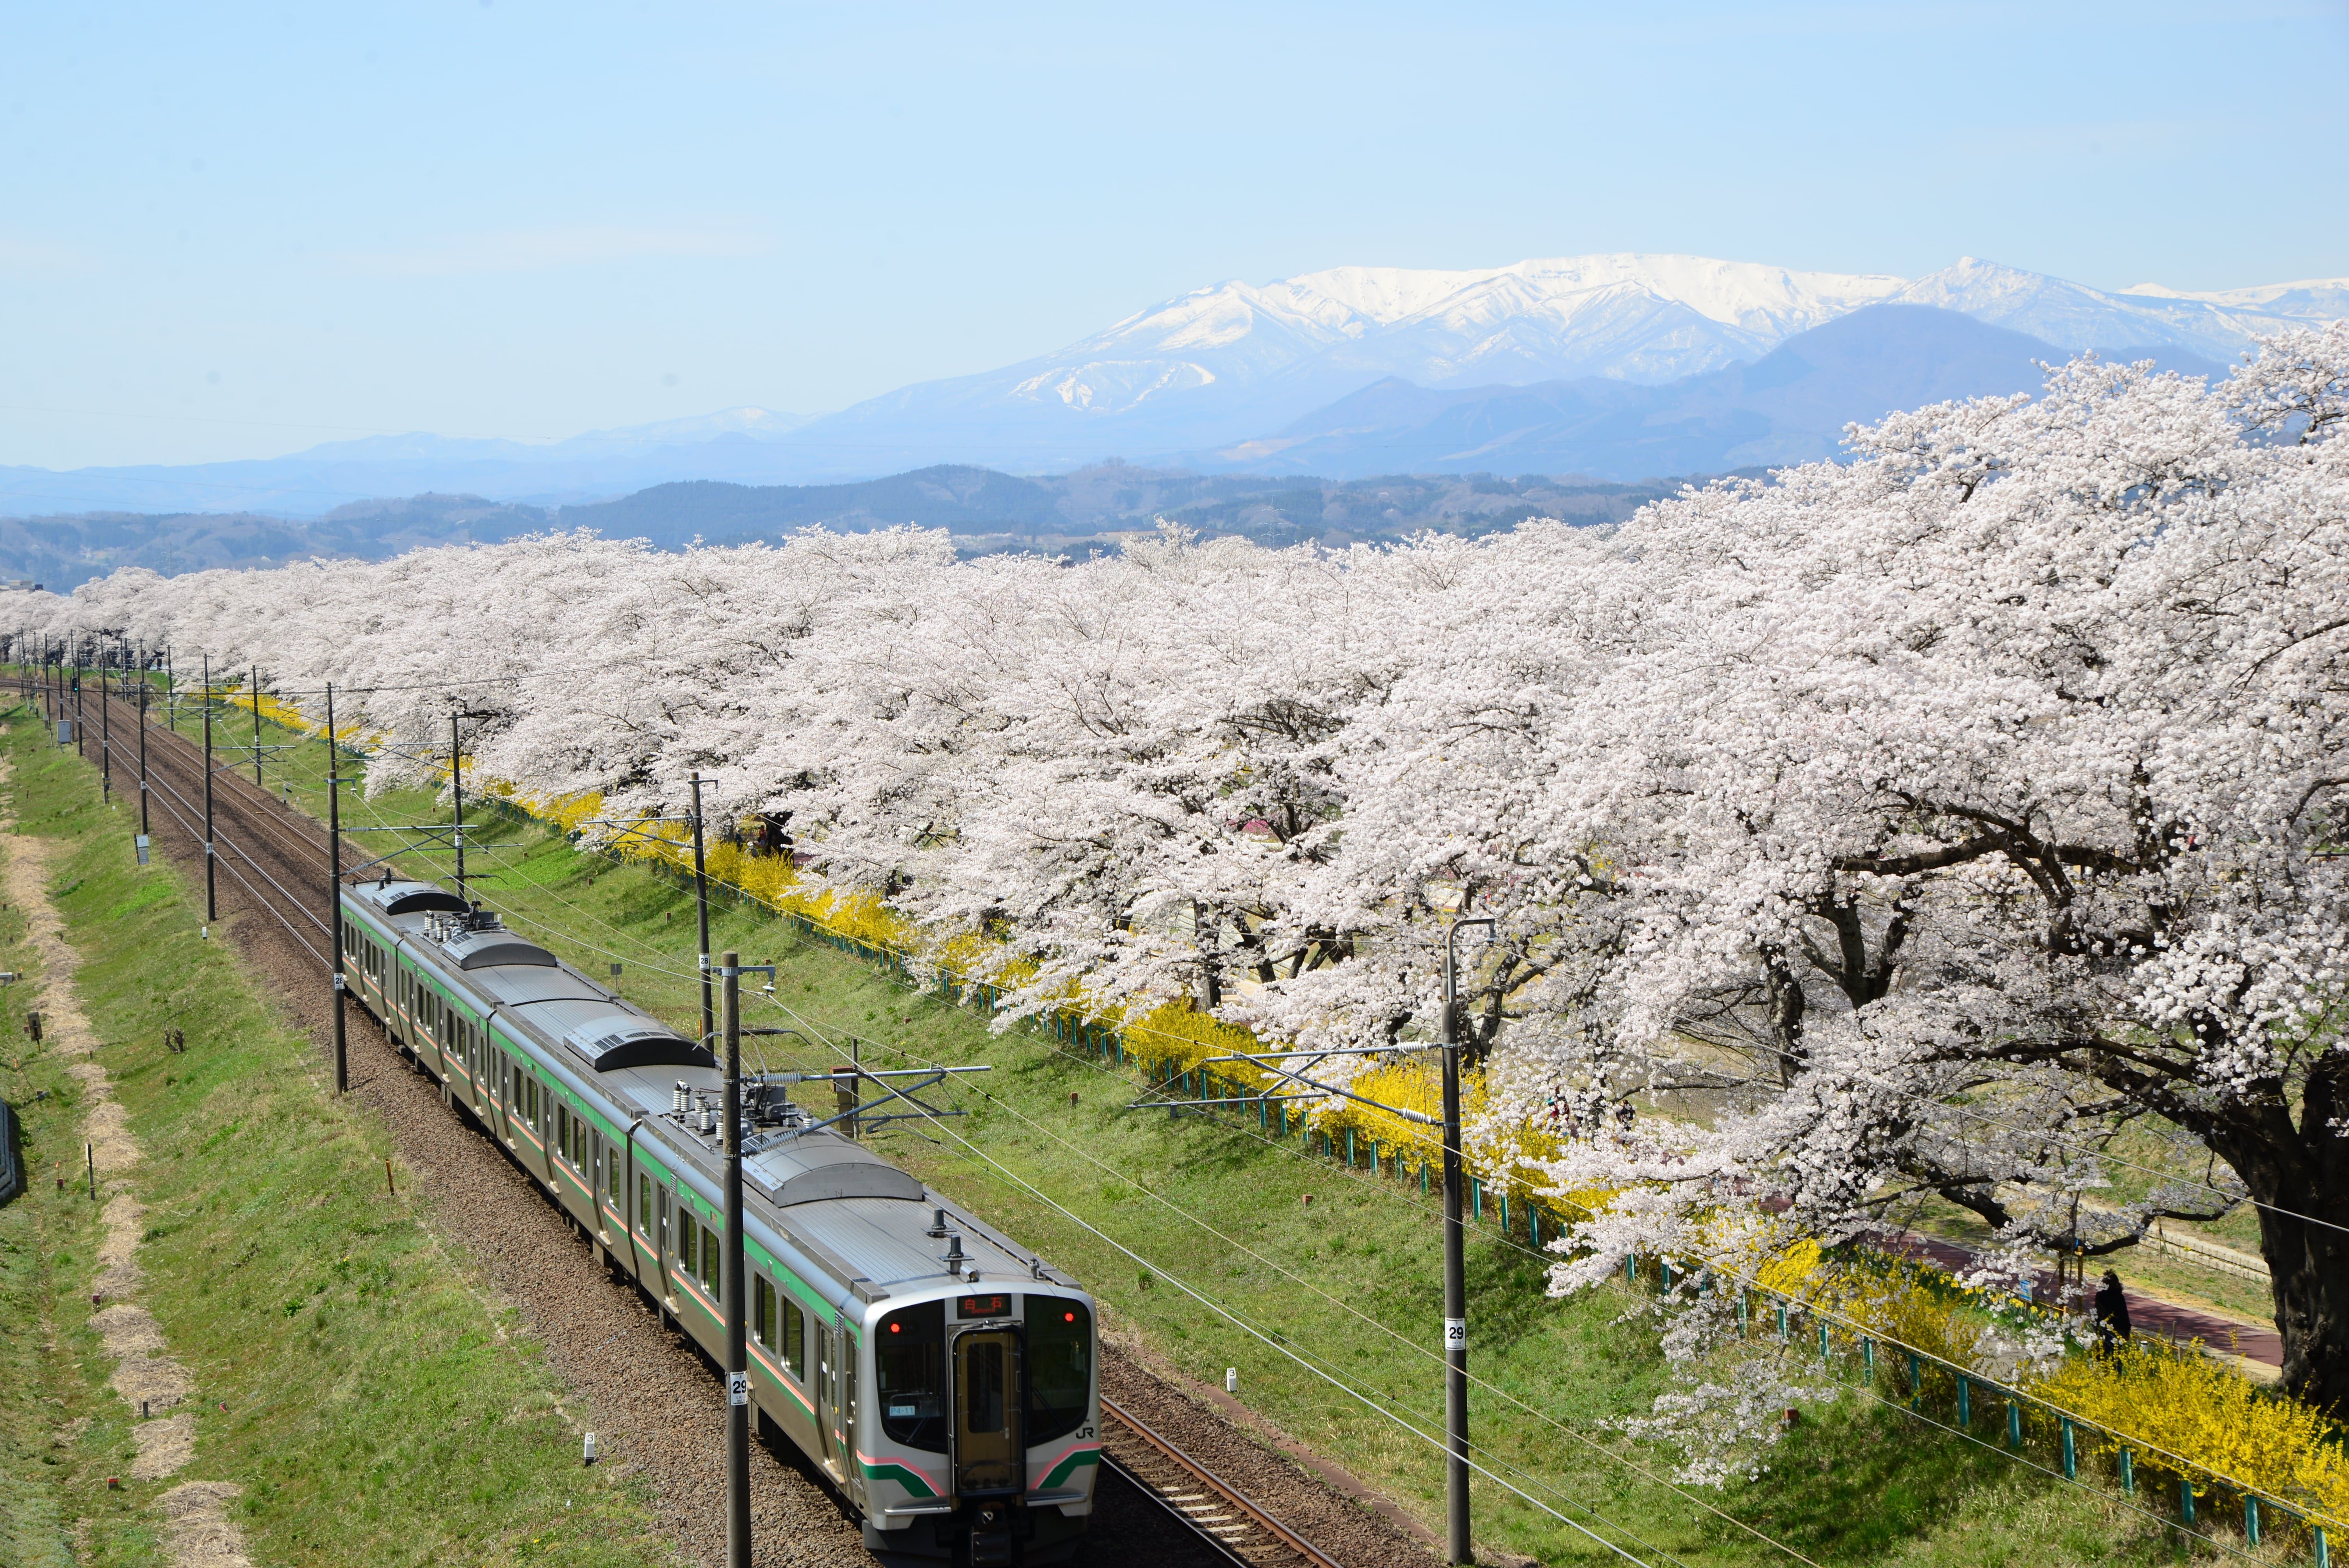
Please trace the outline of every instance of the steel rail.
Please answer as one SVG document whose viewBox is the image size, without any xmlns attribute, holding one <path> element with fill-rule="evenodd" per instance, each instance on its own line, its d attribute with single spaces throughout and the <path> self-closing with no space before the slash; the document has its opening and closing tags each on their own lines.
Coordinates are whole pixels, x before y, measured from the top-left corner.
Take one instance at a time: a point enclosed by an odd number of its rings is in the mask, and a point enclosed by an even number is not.
<svg viewBox="0 0 2349 1568">
<path fill-rule="evenodd" d="M 254 905 L 280 922 L 297 944 L 323 965 L 330 964 L 327 956 L 308 940 L 307 936 L 289 921 L 283 911 L 248 881 L 226 857 L 215 857 L 217 862 L 245 890 Z M 196 809 L 168 782 L 158 778 L 155 781 L 171 799 L 164 801 L 165 810 L 194 843 L 202 844 L 202 831 L 181 808 L 191 814 Z M 234 850 L 282 898 L 295 902 L 251 853 L 216 830 L 214 839 Z M 324 923 L 296 902 L 296 909 L 331 940 L 332 935 Z"/>
<path fill-rule="evenodd" d="M 1237 1510 L 1280 1544 L 1316 1568 L 1343 1568 L 1339 1563 L 1303 1538 L 1104 1394 L 1099 1398 L 1102 1411 Z"/>
<path fill-rule="evenodd" d="M 1222 1562 L 1238 1568 L 1260 1568 L 1223 1541 L 1207 1531 L 1184 1511 L 1180 1505 L 1156 1489 L 1143 1477 L 1104 1449 L 1103 1461 L 1132 1487 L 1144 1500 L 1163 1511 L 1168 1519 L 1181 1526 Z"/>
<path fill-rule="evenodd" d="M 215 840 L 243 858 L 247 864 L 284 898 L 295 905 L 297 911 L 323 935 L 332 936 L 331 929 L 316 914 L 302 905 L 299 900 L 278 882 L 250 851 L 219 830 L 216 823 L 214 834 Z M 158 779 L 163 789 L 192 813 L 195 805 L 190 801 L 166 780 Z M 233 865 L 228 865 L 231 874 L 237 876 L 240 882 L 245 882 L 241 873 L 236 872 Z M 250 882 L 245 882 L 248 891 L 252 891 Z M 312 951 L 315 954 L 317 949 L 312 947 Z M 187 820 L 181 819 L 184 827 Z M 280 913 L 279 917 L 283 922 L 284 916 Z"/>
</svg>

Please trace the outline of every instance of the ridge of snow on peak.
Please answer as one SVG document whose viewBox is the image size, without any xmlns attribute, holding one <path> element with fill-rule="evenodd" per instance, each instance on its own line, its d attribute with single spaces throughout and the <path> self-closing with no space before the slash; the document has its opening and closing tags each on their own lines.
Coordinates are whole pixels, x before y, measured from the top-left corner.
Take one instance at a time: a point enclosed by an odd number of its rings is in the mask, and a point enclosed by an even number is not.
<svg viewBox="0 0 2349 1568">
<path fill-rule="evenodd" d="M 1168 297 L 1053 353 L 987 373 L 905 387 L 822 419 L 786 440 L 859 455 L 854 471 L 953 460 L 1037 470 L 1102 459 L 1206 452 L 1261 438 L 1389 377 L 1428 390 L 1527 386 L 1587 378 L 1654 386 L 1759 360 L 1795 336 L 1877 304 L 1912 304 L 1953 311 L 2068 352 L 2181 354 L 2207 367 L 2225 363 L 2261 338 L 2296 325 L 2349 315 L 2349 280 L 2318 280 L 2197 296 L 2147 285 L 2111 292 L 1971 256 L 1922 278 L 1820 272 L 1676 253 L 1620 252 L 1528 259 L 1495 267 L 1454 269 L 1342 265 L 1259 283 L 1231 280 Z"/>
</svg>

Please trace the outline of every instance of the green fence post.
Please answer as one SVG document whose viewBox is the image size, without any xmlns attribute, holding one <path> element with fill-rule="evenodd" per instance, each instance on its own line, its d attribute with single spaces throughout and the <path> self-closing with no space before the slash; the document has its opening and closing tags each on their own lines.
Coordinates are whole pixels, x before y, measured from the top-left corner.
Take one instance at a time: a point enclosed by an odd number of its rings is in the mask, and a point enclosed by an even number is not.
<svg viewBox="0 0 2349 1568">
<path fill-rule="evenodd" d="M 2008 1421 L 2008 1436 L 2011 1448 L 2019 1451 L 2023 1446 L 2022 1409 L 2020 1401 L 2010 1398 L 2007 1405 Z"/>
<path fill-rule="evenodd" d="M 1874 1378 L 1874 1367 L 1873 1340 L 1869 1337 L 1864 1337 L 1861 1341 L 1861 1348 L 1864 1376 L 1867 1382 L 1872 1386 Z"/>
<path fill-rule="evenodd" d="M 1499 1193 L 1499 1225 L 1502 1233 L 1505 1236 L 1509 1228 L 1509 1198 L 1506 1188 Z"/>
<path fill-rule="evenodd" d="M 2320 1526 L 2313 1529 L 2315 1568 L 2329 1568 L 2329 1551 L 2325 1530 Z"/>
<path fill-rule="evenodd" d="M 1626 1280 L 1628 1284 L 1637 1284 L 1637 1253 L 1630 1253 L 1626 1254 L 1625 1264 Z"/>
<path fill-rule="evenodd" d="M 1473 1218 L 1480 1222 L 1483 1216 L 1483 1191 L 1480 1178 L 1471 1178 L 1474 1204 Z"/>
<path fill-rule="evenodd" d="M 2063 1472 L 2066 1480 L 2076 1480 L 2077 1466 L 2075 1430 L 2071 1419 L 2067 1417 L 2061 1419 L 2060 1427 L 2061 1457 Z M 2254 1544 L 2256 1542 L 2256 1523 L 2252 1526 Z"/>
<path fill-rule="evenodd" d="M 1429 1166 L 1427 1161 L 1423 1160 L 1420 1174 L 1421 1195 L 1424 1197 L 1428 1195 L 1429 1190 Z"/>
<path fill-rule="evenodd" d="M 1540 1213 L 1537 1205 L 1528 1204 L 1529 1224 L 1529 1239 L 1531 1246 L 1537 1251 L 1540 1249 Z"/>
<path fill-rule="evenodd" d="M 1747 1337 L 1750 1333 L 1749 1308 L 1749 1294 L 1744 1288 L 1741 1287 L 1738 1303 L 1738 1320 L 1740 1337 Z"/>
<path fill-rule="evenodd" d="M 1266 1130 L 1268 1126 L 1268 1101 L 1259 1097 L 1259 1124 L 1260 1131 Z"/>
<path fill-rule="evenodd" d="M 1350 1126 L 1345 1129 L 1345 1140 L 1346 1162 L 1350 1170 L 1357 1165 L 1355 1130 Z"/>
<path fill-rule="evenodd" d="M 1831 1355 L 1829 1331 L 1828 1326 L 1823 1321 L 1818 1327 L 1818 1341 L 1819 1356 L 1822 1361 L 1829 1360 Z"/>
<path fill-rule="evenodd" d="M 1921 1369 L 1920 1358 L 1916 1354 L 1910 1353 L 1908 1357 L 1908 1365 L 1912 1391 L 1910 1405 L 1913 1411 L 1921 1408 Z"/>
<path fill-rule="evenodd" d="M 1668 1293 L 1671 1290 L 1673 1283 L 1673 1270 L 1671 1262 L 1668 1257 L 1660 1261 L 1660 1288 L 1661 1292 Z"/>
<path fill-rule="evenodd" d="M 2118 1468 L 2120 1485 L 2125 1495 L 2134 1495 L 2136 1490 L 2134 1472 L 2133 1450 L 2124 1446 L 2118 1452 Z"/>
<path fill-rule="evenodd" d="M 2180 1522 L 2190 1526 L 2196 1522 L 2195 1501 L 2192 1484 L 2188 1478 L 2181 1476 L 2178 1482 Z"/>
<path fill-rule="evenodd" d="M 1971 1418 L 1971 1403 L 1970 1399 L 1971 1379 L 1961 1373 L 1957 1379 L 1957 1421 L 1961 1429 L 1970 1427 Z"/>
<path fill-rule="evenodd" d="M 2243 1500 L 2245 1530 L 2247 1543 L 2254 1547 L 2261 1543 L 2261 1522 L 2258 1499 L 2254 1496 L 2246 1495 Z"/>
<path fill-rule="evenodd" d="M 1782 1301 L 1776 1307 L 1775 1312 L 1776 1326 L 1778 1336 L 1783 1344 L 1790 1338 L 1787 1311 Z"/>
</svg>

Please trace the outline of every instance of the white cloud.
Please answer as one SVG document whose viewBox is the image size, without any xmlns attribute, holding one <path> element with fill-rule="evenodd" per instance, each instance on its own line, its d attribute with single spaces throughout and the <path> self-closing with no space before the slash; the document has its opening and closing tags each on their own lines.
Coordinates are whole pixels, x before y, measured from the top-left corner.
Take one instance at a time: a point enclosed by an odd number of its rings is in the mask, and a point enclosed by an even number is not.
<svg viewBox="0 0 2349 1568">
<path fill-rule="evenodd" d="M 384 276 L 433 277 L 499 273 L 537 272 L 652 258 L 686 259 L 738 259 L 763 254 L 771 247 L 766 239 L 737 231 L 579 226 L 492 232 L 457 237 L 437 243 L 386 251 L 336 253 L 329 260 L 351 271 Z"/>
</svg>

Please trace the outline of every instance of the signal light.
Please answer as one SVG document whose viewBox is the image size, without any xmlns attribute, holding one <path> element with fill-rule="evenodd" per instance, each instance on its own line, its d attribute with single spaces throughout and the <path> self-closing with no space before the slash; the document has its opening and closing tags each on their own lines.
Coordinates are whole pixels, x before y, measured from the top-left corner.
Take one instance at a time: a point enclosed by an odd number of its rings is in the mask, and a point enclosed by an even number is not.
<svg viewBox="0 0 2349 1568">
<path fill-rule="evenodd" d="M 1073 1311 L 1064 1312 L 1064 1322 L 1072 1324 L 1075 1320 L 1075 1315 Z"/>
</svg>

